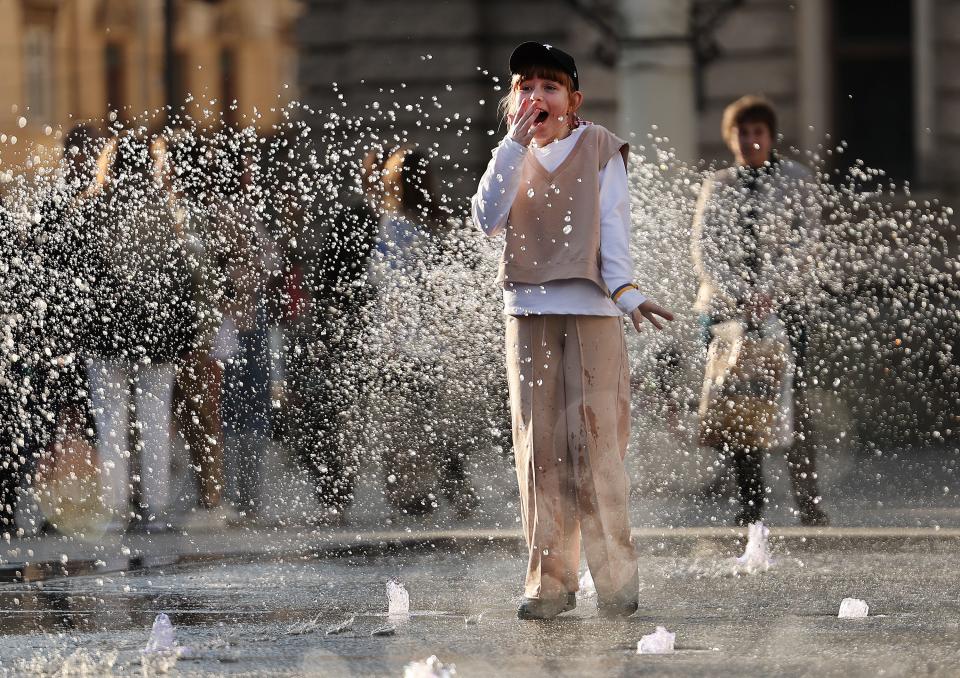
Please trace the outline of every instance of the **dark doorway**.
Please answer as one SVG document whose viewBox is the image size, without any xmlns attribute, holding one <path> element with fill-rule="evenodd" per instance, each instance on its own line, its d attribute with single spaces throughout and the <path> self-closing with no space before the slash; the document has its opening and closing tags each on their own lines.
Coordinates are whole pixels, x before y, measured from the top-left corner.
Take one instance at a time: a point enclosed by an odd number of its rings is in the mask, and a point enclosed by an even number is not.
<svg viewBox="0 0 960 678">
<path fill-rule="evenodd" d="M 106 84 L 107 108 L 108 112 L 115 112 L 120 119 L 125 119 L 125 107 L 127 103 L 126 90 L 126 62 L 124 45 L 118 42 L 106 42 L 105 50 Z"/>
<path fill-rule="evenodd" d="M 834 34 L 834 125 L 838 138 L 848 142 L 848 150 L 838 162 L 838 169 L 846 168 L 859 158 L 871 167 L 885 170 L 890 178 L 899 183 L 912 178 L 914 168 L 912 42 L 912 3 L 907 0 L 843 0 L 832 3 Z"/>
<path fill-rule="evenodd" d="M 241 117 L 238 108 L 237 97 L 238 99 L 237 86 L 236 59 L 234 49 L 225 46 L 220 53 L 221 89 L 221 96 L 223 109 L 223 121 L 230 126 L 236 126 L 239 122 Z"/>
</svg>

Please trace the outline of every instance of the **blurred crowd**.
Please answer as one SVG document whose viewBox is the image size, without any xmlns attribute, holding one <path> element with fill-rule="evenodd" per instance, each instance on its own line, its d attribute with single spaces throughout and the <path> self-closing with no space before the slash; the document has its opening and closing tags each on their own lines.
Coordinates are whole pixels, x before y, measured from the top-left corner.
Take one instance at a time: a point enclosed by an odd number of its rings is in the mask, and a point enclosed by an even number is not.
<svg viewBox="0 0 960 678">
<path fill-rule="evenodd" d="M 291 450 L 315 491 L 317 504 L 304 510 L 305 519 L 339 523 L 352 500 L 361 457 L 348 429 L 349 412 L 371 387 L 382 396 L 401 381 L 388 367 L 374 377 L 349 367 L 350 358 L 361 344 L 377 294 L 371 280 L 376 270 L 416 272 L 444 249 L 448 226 L 433 189 L 428 158 L 414 147 L 370 151 L 347 183 L 312 222 L 297 212 L 296 199 L 279 205 L 265 198 L 268 167 L 257 143 L 208 143 L 194 133 L 125 131 L 106 133 L 80 124 L 63 137 L 63 158 L 52 177 L 15 197 L 5 196 L 0 222 L 4 272 L 0 301 L 0 330 L 5 348 L 0 363 L 0 533 L 97 530 L 159 532 L 182 526 L 213 526 L 264 520 L 264 459 L 273 444 Z M 433 511 L 440 488 L 463 517 L 478 505 L 465 473 L 465 450 L 448 453 L 424 452 L 420 459 L 442 469 L 427 484 L 407 453 L 384 461 L 383 482 L 393 509 L 406 514 Z M 171 477 L 172 452 L 178 443 L 188 450 L 197 501 L 186 512 Z M 391 364 L 409 374 L 428 374 L 431 366 L 412 355 Z M 16 508 L 26 497 L 41 510 L 35 515 Z"/>
<path fill-rule="evenodd" d="M 445 504 L 458 519 L 473 516 L 481 502 L 470 478 L 471 452 L 509 448 L 499 431 L 509 431 L 504 366 L 491 346 L 503 340 L 496 286 L 481 289 L 484 261 L 495 257 L 438 196 L 428 154 L 413 145 L 385 147 L 368 140 L 327 155 L 325 166 L 309 153 L 298 161 L 292 139 L 165 129 L 159 133 L 78 126 L 63 137 L 62 159 L 49 173 L 40 169 L 9 179 L 0 192 L 0 490 L 0 533 L 159 530 L 274 521 L 265 504 L 270 454 L 279 449 L 314 497 L 301 518 L 321 524 L 340 524 L 348 514 L 361 478 L 374 485 L 395 515 L 427 515 Z M 747 95 L 728 105 L 720 128 L 733 162 L 703 176 L 690 232 L 690 266 L 698 281 L 699 350 L 668 342 L 650 365 L 666 426 L 680 430 L 681 410 L 697 400 L 684 395 L 681 372 L 706 360 L 699 403 L 697 444 L 712 456 L 715 477 L 700 494 L 732 498 L 739 506 L 738 525 L 760 520 L 769 501 L 763 466 L 773 452 L 785 456 L 800 523 L 828 525 L 820 493 L 815 418 L 807 393 L 824 365 L 807 362 L 808 333 L 823 315 L 823 301 L 835 294 L 837 272 L 824 254 L 823 184 L 801 164 L 777 153 L 777 114 L 769 100 Z M 172 477 L 175 451 L 189 453 L 188 478 Z"/>
</svg>

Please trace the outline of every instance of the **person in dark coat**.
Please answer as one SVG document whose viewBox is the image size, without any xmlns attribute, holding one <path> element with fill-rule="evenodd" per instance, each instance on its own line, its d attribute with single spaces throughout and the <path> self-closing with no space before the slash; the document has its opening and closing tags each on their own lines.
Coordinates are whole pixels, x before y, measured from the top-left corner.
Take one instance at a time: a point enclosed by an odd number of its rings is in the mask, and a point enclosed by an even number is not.
<svg viewBox="0 0 960 678">
<path fill-rule="evenodd" d="M 88 187 L 94 175 L 99 135 L 94 127 L 80 123 L 64 136 L 62 161 L 50 184 L 38 186 L 30 197 L 37 201 L 30 218 L 15 219 L 5 211 L 0 212 L 3 248 L 11 248 L 2 258 L 12 265 L 5 292 L 0 293 L 0 311 L 8 344 L 0 383 L 0 445 L 4 461 L 0 465 L 0 525 L 14 530 L 17 503 L 24 480 L 31 485 L 40 462 L 46 458 L 59 423 L 72 422 L 74 429 L 91 426 L 87 386 L 83 366 L 89 305 L 86 293 L 89 272 L 84 257 L 85 224 L 76 218 L 75 208 L 82 192 Z M 38 518 L 33 527 L 51 531 L 52 526 Z"/>
<path fill-rule="evenodd" d="M 171 404 L 177 359 L 189 349 L 195 321 L 187 256 L 158 173 L 157 150 L 150 141 L 126 132 L 108 143 L 100 155 L 98 178 L 80 207 L 95 233 L 88 240 L 88 257 L 98 274 L 93 287 L 93 323 L 90 328 L 91 360 L 87 369 L 97 427 L 97 448 L 101 467 L 104 504 L 113 512 L 115 529 L 136 528 L 149 532 L 169 529 L 166 513 L 170 503 L 170 444 Z M 131 391 L 136 410 L 140 443 L 140 503 L 131 515 L 130 434 Z"/>
<path fill-rule="evenodd" d="M 310 473 L 320 507 L 319 520 L 323 522 L 340 522 L 352 501 L 354 484 L 359 462 L 355 450 L 346 436 L 344 415 L 357 400 L 361 386 L 358 373 L 345 361 L 356 349 L 365 327 L 363 311 L 371 296 L 367 281 L 368 261 L 375 248 L 380 219 L 380 173 L 383 163 L 376 150 L 365 155 L 358 177 L 360 186 L 352 186 L 331 207 L 306 267 L 307 302 L 304 311 L 291 329 L 287 366 L 287 378 L 289 390 L 289 437 L 302 466 Z"/>
</svg>

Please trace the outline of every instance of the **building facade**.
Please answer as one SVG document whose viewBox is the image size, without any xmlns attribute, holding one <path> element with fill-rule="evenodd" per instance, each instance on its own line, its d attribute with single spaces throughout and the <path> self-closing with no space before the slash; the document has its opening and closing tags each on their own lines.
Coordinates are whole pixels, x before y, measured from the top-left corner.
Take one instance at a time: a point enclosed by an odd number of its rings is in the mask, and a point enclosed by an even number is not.
<svg viewBox="0 0 960 678">
<path fill-rule="evenodd" d="M 301 28 L 301 87 L 305 101 L 322 109 L 343 93 L 349 104 L 369 101 L 371 91 L 407 84 L 402 96 L 443 94 L 449 108 L 477 122 L 468 140 L 473 148 L 491 146 L 488 130 L 499 130 L 491 75 L 503 76 L 510 49 L 524 39 L 541 40 L 567 49 L 579 59 L 586 96 L 585 116 L 643 140 L 654 124 L 685 161 L 724 161 L 728 155 L 718 133 L 723 107 L 746 92 L 767 95 L 780 109 L 782 144 L 800 149 L 835 146 L 841 138 L 848 143 L 847 156 L 887 170 L 893 179 L 952 198 L 960 186 L 960 29 L 960 3 L 956 0 L 527 0 L 410 0 L 401 4 L 385 0 L 308 0 Z M 483 169 L 485 153 L 474 153 L 472 170 Z M 416 120 L 398 119 L 397 127 Z"/>
<path fill-rule="evenodd" d="M 0 50 L 0 132 L 6 133 L 6 143 L 0 143 L 0 160 L 8 165 L 20 160 L 34 142 L 55 147 L 57 136 L 79 120 L 102 124 L 112 115 L 130 119 L 145 115 L 159 121 L 154 112 L 168 104 L 184 107 L 196 119 L 210 125 L 226 123 L 238 124 L 250 120 L 265 130 L 278 120 L 277 108 L 296 97 L 297 67 L 296 23 L 302 7 L 298 0 L 0 0 Z M 170 21 L 169 44 L 166 39 Z"/>
</svg>

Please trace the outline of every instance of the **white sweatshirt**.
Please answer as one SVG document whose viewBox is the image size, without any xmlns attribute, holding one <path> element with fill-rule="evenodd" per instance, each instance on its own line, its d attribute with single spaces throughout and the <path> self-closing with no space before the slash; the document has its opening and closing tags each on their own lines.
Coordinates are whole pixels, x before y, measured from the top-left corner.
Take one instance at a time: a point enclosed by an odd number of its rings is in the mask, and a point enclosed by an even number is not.
<svg viewBox="0 0 960 678">
<path fill-rule="evenodd" d="M 493 152 L 493 156 L 481 179 L 477 193 L 472 199 L 472 217 L 487 236 L 494 236 L 503 231 L 520 184 L 522 163 L 527 152 L 533 152 L 546 171 L 552 172 L 563 162 L 576 143 L 584 127 L 579 127 L 566 137 L 542 147 L 532 145 L 528 148 L 506 136 Z M 622 293 L 615 304 L 594 282 L 584 279 L 551 280 L 541 285 L 534 284 L 508 283 L 504 288 L 505 313 L 514 316 L 552 314 L 611 316 L 629 314 L 647 298 L 634 288 Z M 626 169 L 616 156 L 600 171 L 600 214 L 601 236 L 600 261 L 601 276 L 611 293 L 632 281 L 633 264 L 629 249 L 630 227 L 629 196 Z"/>
</svg>

